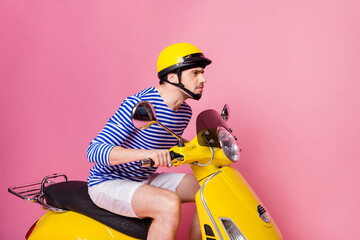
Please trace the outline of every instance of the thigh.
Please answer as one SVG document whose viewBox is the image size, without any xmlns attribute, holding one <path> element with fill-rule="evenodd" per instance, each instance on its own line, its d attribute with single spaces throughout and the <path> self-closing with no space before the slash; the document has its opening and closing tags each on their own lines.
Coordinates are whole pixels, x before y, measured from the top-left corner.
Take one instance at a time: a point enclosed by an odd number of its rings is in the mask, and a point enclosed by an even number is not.
<svg viewBox="0 0 360 240">
<path fill-rule="evenodd" d="M 185 173 L 174 173 L 168 172 L 166 173 L 157 173 L 153 174 L 151 178 L 147 181 L 147 184 L 153 186 L 169 190 L 173 192 L 176 192 L 180 184 L 183 180 L 186 175 Z"/>
<path fill-rule="evenodd" d="M 111 212 L 124 216 L 133 217 L 137 217 L 131 205 L 131 201 L 135 192 L 135 191 L 141 186 L 145 183 L 126 180 L 119 180 L 109 180 L 90 187 L 89 188 L 89 193 L 90 197 L 95 204 L 101 208 L 105 209 Z"/>
<path fill-rule="evenodd" d="M 190 174 L 178 173 L 161 173 L 159 174 L 154 174 L 152 178 L 149 180 L 148 184 L 154 186 L 166 189 L 176 193 L 180 198 L 182 203 L 189 202 L 195 202 L 195 196 L 200 187 L 199 184 L 194 175 Z"/>
<path fill-rule="evenodd" d="M 141 185 L 135 192 L 132 199 L 132 207 L 134 211 L 139 218 L 143 218 L 148 217 L 155 218 L 159 215 L 172 209 L 180 207 L 180 200 L 179 196 L 175 193 L 169 190 L 149 185 Z"/>
</svg>

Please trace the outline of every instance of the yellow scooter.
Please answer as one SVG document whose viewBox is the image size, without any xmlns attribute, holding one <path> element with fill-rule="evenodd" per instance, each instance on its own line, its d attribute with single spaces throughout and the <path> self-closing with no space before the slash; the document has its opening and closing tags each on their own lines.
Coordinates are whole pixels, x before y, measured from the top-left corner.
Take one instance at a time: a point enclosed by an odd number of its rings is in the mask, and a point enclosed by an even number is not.
<svg viewBox="0 0 360 240">
<path fill-rule="evenodd" d="M 196 123 L 197 136 L 191 141 L 186 142 L 158 121 L 151 103 L 145 101 L 137 103 L 132 112 L 132 120 L 135 127 L 139 129 L 145 129 L 156 123 L 179 139 L 179 144 L 170 149 L 172 160 L 171 167 L 189 163 L 200 185 L 200 189 L 196 195 L 196 204 L 200 222 L 203 240 L 273 240 L 282 239 L 281 233 L 267 211 L 264 206 L 243 177 L 237 170 L 229 165 L 239 160 L 240 150 L 235 139 L 226 123 L 228 116 L 228 108 L 226 104 L 221 114 L 213 110 L 206 110 L 198 115 Z M 39 183 L 16 186 L 9 188 L 10 192 L 26 200 L 37 202 L 49 211 L 32 226 L 26 236 L 27 240 L 64 239 L 85 239 L 89 240 L 110 239 L 128 240 L 133 239 L 145 239 L 152 219 L 137 219 L 120 216 L 99 208 L 93 204 L 87 192 L 87 182 L 75 181 L 67 181 L 67 176 L 60 174 L 55 174 L 46 177 Z M 153 164 L 151 158 L 138 162 L 144 167 Z M 58 179 L 64 179 L 60 183 Z"/>
</svg>

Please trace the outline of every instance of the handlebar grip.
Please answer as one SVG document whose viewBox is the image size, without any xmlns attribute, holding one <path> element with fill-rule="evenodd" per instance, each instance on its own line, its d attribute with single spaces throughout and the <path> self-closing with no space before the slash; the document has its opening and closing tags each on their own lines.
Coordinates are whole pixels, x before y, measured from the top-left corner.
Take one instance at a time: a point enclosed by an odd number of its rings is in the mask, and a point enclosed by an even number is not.
<svg viewBox="0 0 360 240">
<path fill-rule="evenodd" d="M 154 165 L 155 163 L 151 158 L 147 158 L 149 159 L 140 160 L 139 165 L 142 167 L 149 167 Z"/>
<path fill-rule="evenodd" d="M 150 158 L 146 158 L 148 159 L 144 159 L 139 161 L 139 165 L 142 167 L 147 167 L 154 166 L 155 162 Z M 170 151 L 170 156 L 172 161 L 173 160 L 177 158 L 181 157 L 183 156 L 179 154 L 172 151 Z M 172 165 L 172 163 L 168 163 L 170 164 L 167 166 L 171 167 Z"/>
</svg>

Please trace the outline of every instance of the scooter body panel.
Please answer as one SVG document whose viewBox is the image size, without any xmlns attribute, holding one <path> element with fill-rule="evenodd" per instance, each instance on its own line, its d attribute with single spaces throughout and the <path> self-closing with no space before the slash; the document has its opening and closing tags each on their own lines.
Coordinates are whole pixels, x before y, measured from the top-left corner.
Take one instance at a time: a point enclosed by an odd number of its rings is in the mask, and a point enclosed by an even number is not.
<svg viewBox="0 0 360 240">
<path fill-rule="evenodd" d="M 246 181 L 236 169 L 227 166 L 220 169 L 204 181 L 200 190 L 196 196 L 196 202 L 199 215 L 200 223 L 202 227 L 203 239 L 229 239 L 223 226 L 224 222 L 220 219 L 230 219 L 238 228 L 247 240 L 256 239 L 260 239 L 275 240 L 282 239 L 281 234 L 273 220 L 269 223 L 264 222 L 260 217 L 257 209 L 259 205 L 263 205 Z M 205 231 L 205 224 L 211 227 L 214 236 L 207 235 Z"/>
<path fill-rule="evenodd" d="M 57 240 L 71 239 L 82 240 L 100 240 L 104 239 L 109 240 L 138 240 L 123 234 L 97 221 L 78 213 L 70 211 L 62 213 L 59 212 L 49 211 L 39 219 L 33 231 L 28 240 L 50 240 L 48 239 Z"/>
</svg>

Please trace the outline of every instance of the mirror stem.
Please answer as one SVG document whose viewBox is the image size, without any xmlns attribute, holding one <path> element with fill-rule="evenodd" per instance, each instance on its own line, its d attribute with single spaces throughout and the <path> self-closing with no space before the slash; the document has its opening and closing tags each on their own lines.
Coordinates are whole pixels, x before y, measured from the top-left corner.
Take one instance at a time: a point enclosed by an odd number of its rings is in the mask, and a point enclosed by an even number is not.
<svg viewBox="0 0 360 240">
<path fill-rule="evenodd" d="M 184 147 L 185 145 L 182 138 L 179 139 L 178 147 Z"/>
<path fill-rule="evenodd" d="M 164 129 L 175 137 L 179 140 L 178 146 L 180 147 L 184 147 L 185 146 L 184 143 L 183 139 L 177 135 L 171 130 L 161 123 L 157 121 L 157 124 L 161 126 Z"/>
</svg>

